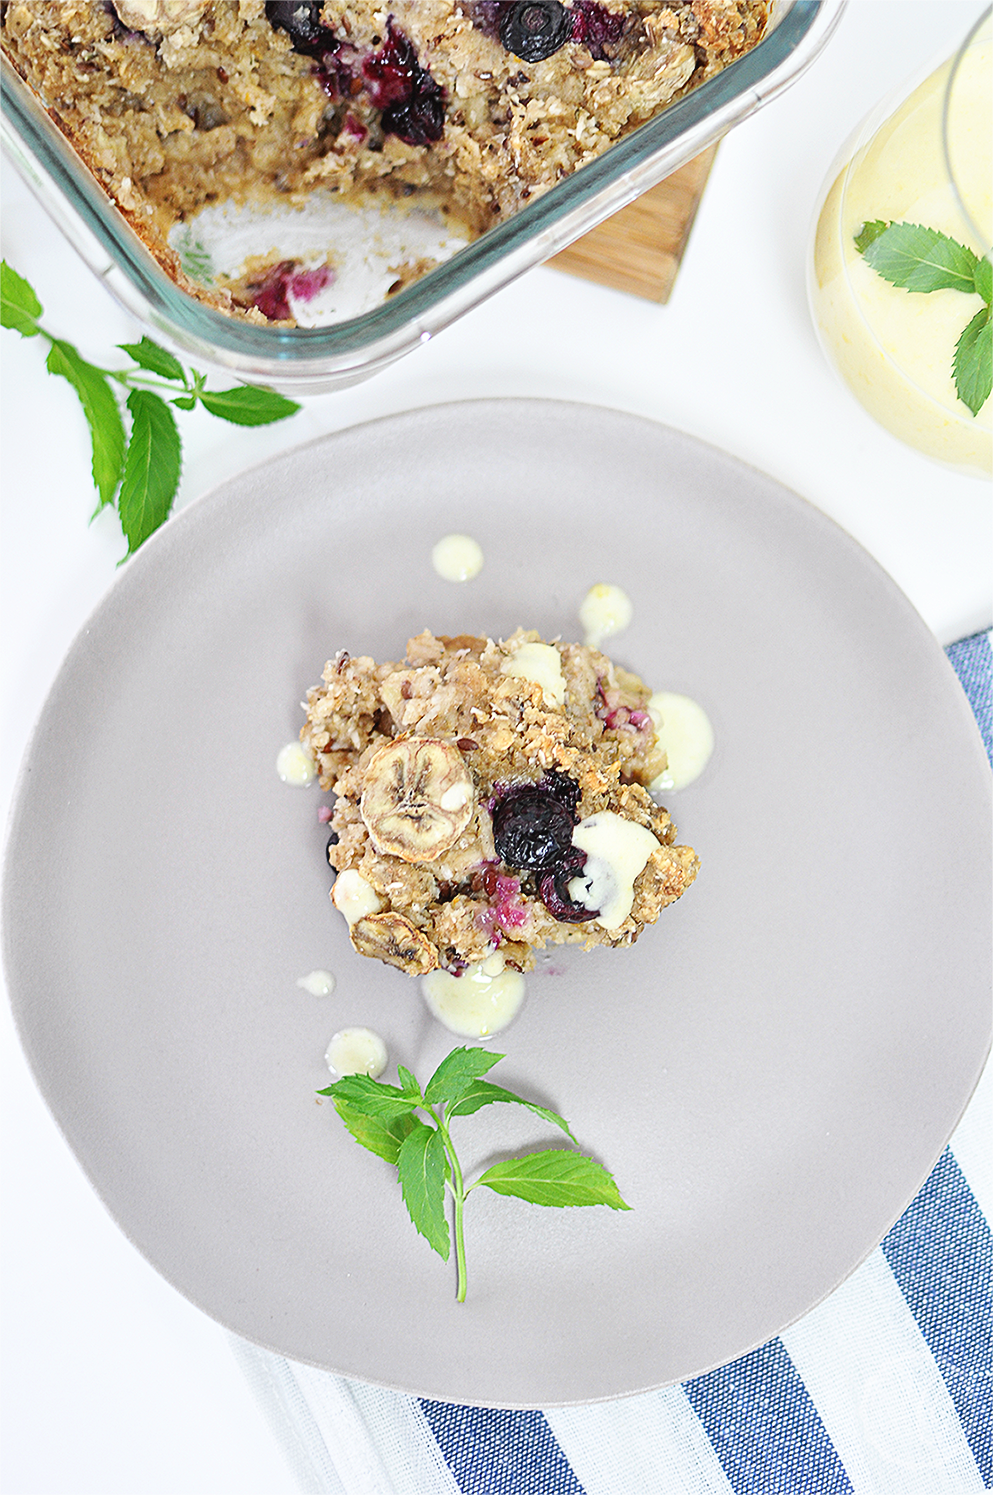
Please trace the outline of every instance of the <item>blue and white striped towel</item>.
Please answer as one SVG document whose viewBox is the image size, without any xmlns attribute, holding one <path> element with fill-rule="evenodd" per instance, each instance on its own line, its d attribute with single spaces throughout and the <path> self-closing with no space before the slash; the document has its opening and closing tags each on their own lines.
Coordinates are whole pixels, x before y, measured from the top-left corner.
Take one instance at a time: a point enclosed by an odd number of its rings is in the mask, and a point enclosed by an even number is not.
<svg viewBox="0 0 993 1495">
<path fill-rule="evenodd" d="M 875 1252 L 831 1297 L 782 1335 L 734 1362 L 677 1386 L 613 1402 L 545 1410 L 501 1411 L 446 1404 L 383 1390 L 307 1367 L 236 1341 L 233 1346 L 305 1490 L 316 1495 L 967 1495 L 993 1487 L 993 1276 L 990 1114 L 993 1103 L 993 1069 L 989 1066 L 965 1116 L 924 1187 Z M 973 706 L 993 762 L 991 635 L 983 632 L 949 647 L 948 654 Z"/>
</svg>

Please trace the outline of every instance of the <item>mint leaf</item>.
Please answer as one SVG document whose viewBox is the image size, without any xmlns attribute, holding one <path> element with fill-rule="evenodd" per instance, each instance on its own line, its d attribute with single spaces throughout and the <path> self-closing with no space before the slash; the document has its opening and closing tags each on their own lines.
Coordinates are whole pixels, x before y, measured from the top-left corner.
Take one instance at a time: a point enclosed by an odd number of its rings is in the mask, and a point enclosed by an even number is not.
<svg viewBox="0 0 993 1495">
<path fill-rule="evenodd" d="M 864 223 L 853 239 L 858 252 L 864 254 L 869 245 L 885 231 L 889 225 L 886 220 L 875 220 Z"/>
<path fill-rule="evenodd" d="M 334 1102 L 335 1108 L 349 1132 L 357 1142 L 387 1162 L 397 1165 L 402 1142 L 418 1122 L 412 1114 L 401 1115 L 389 1121 L 376 1117 L 372 1117 L 336 1098 Z"/>
<path fill-rule="evenodd" d="M 118 500 L 118 510 L 123 530 L 128 542 L 128 555 L 132 555 L 168 516 L 178 487 L 181 467 L 181 445 L 174 415 L 164 400 L 147 390 L 133 390 L 126 401 L 132 417 L 131 433 L 125 456 L 123 474 Z"/>
<path fill-rule="evenodd" d="M 395 1087 L 375 1080 L 366 1075 L 347 1075 L 317 1094 L 331 1096 L 337 1105 L 339 1100 L 367 1115 L 387 1119 L 395 1118 L 415 1111 L 419 1102 L 419 1095 L 414 1097 Z"/>
<path fill-rule="evenodd" d="M 864 223 L 853 241 L 868 263 L 888 282 L 916 293 L 950 288 L 981 296 L 986 304 L 967 325 L 957 342 L 951 370 L 959 397 L 976 416 L 991 393 L 991 298 L 993 294 L 993 267 L 988 257 L 979 258 L 972 250 L 935 229 L 908 223 L 887 223 L 878 220 Z"/>
<path fill-rule="evenodd" d="M 985 305 L 969 323 L 957 342 L 953 362 L 953 375 L 958 395 L 975 416 L 990 396 L 993 381 L 993 329 L 990 305 Z"/>
<path fill-rule="evenodd" d="M 185 384 L 185 374 L 182 366 L 174 356 L 151 340 L 147 336 L 143 336 L 139 343 L 118 345 L 139 367 L 171 380 L 175 380 Z"/>
<path fill-rule="evenodd" d="M 980 295 L 989 307 L 993 298 L 993 264 L 988 256 L 984 256 L 978 260 L 974 278 L 974 285 L 976 293 Z"/>
<path fill-rule="evenodd" d="M 446 1158 L 443 1138 L 438 1130 L 415 1119 L 414 1127 L 401 1144 L 397 1165 L 403 1197 L 410 1216 L 418 1232 L 424 1236 L 433 1249 L 447 1262 L 451 1247 L 450 1233 L 445 1213 L 445 1188 Z"/>
<path fill-rule="evenodd" d="M 174 407 L 188 411 L 194 409 L 197 403 L 197 399 L 193 394 L 172 399 L 170 402 Z"/>
<path fill-rule="evenodd" d="M 38 320 L 42 314 L 42 307 L 32 287 L 3 260 L 0 264 L 0 325 L 18 332 L 26 338 L 39 334 Z"/>
<path fill-rule="evenodd" d="M 83 360 L 73 345 L 60 339 L 53 339 L 46 362 L 48 372 L 66 378 L 77 393 L 90 429 L 92 452 L 92 476 L 100 498 L 97 512 L 112 501 L 122 476 L 126 438 L 117 400 L 102 372 Z"/>
<path fill-rule="evenodd" d="M 243 426 L 255 426 L 267 424 L 286 418 L 300 409 L 298 404 L 274 392 L 252 386 L 240 386 L 223 392 L 201 391 L 200 398 L 206 409 L 213 415 Z"/>
<path fill-rule="evenodd" d="M 535 1103 L 530 1102 L 516 1094 L 483 1080 L 477 1080 L 472 1083 L 448 1109 L 448 1118 L 475 1113 L 485 1105 L 498 1102 L 515 1103 L 524 1107 L 548 1122 L 558 1127 L 572 1140 L 576 1140 L 564 1119 L 556 1113 Z"/>
<path fill-rule="evenodd" d="M 424 1093 L 425 1098 L 430 1104 L 456 1101 L 476 1078 L 484 1074 L 505 1056 L 492 1053 L 484 1049 L 460 1047 L 452 1051 L 440 1064 L 429 1081 Z"/>
<path fill-rule="evenodd" d="M 978 260 L 972 250 L 937 230 L 909 223 L 890 223 L 877 233 L 878 221 L 863 226 L 854 240 L 867 263 L 891 284 L 911 291 L 924 293 L 949 288 L 974 293 Z"/>
<path fill-rule="evenodd" d="M 182 270 L 192 279 L 207 285 L 212 284 L 215 274 L 211 254 L 201 242 L 193 236 L 189 226 L 185 226 L 175 241 L 174 246 L 179 257 Z"/>
<path fill-rule="evenodd" d="M 605 1205 L 613 1209 L 626 1210 L 630 1208 L 623 1200 L 611 1175 L 600 1164 L 589 1158 L 566 1150 L 556 1149 L 528 1154 L 520 1158 L 498 1163 L 486 1171 L 472 1187 L 482 1185 L 498 1193 L 521 1198 L 533 1203 L 555 1207 Z"/>
<path fill-rule="evenodd" d="M 412 1072 L 401 1065 L 398 1065 L 398 1075 L 401 1082 L 402 1093 L 417 1105 L 424 1103 L 419 1085 Z"/>
</svg>

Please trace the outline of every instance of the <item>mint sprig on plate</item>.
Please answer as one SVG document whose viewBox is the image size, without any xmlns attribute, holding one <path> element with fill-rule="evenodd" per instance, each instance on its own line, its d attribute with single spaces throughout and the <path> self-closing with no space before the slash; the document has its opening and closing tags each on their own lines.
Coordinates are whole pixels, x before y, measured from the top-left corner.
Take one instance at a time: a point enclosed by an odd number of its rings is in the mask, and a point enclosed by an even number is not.
<svg viewBox="0 0 993 1495">
<path fill-rule="evenodd" d="M 942 289 L 953 289 L 980 296 L 985 304 L 967 324 L 957 342 L 951 370 L 958 395 L 975 416 L 989 397 L 993 386 L 993 323 L 991 319 L 991 287 L 993 283 L 993 267 L 988 257 L 979 257 L 969 248 L 937 230 L 912 223 L 876 220 L 864 223 L 854 238 L 856 248 L 878 274 L 895 286 L 920 294 Z"/>
<path fill-rule="evenodd" d="M 450 1123 L 494 1102 L 520 1104 L 576 1141 L 565 1120 L 556 1113 L 482 1078 L 504 1055 L 459 1046 L 442 1061 L 422 1091 L 412 1072 L 399 1065 L 399 1088 L 362 1075 L 347 1076 L 317 1093 L 331 1097 L 341 1120 L 356 1141 L 396 1168 L 404 1202 L 415 1228 L 445 1261 L 449 1260 L 453 1235 L 457 1266 L 457 1301 L 465 1301 L 467 1280 L 463 1209 L 468 1195 L 479 1186 L 540 1205 L 559 1207 L 603 1205 L 616 1210 L 628 1210 L 611 1175 L 596 1161 L 568 1148 L 547 1149 L 495 1163 L 467 1186 L 450 1131 Z M 450 1230 L 446 1210 L 446 1188 L 453 1199 L 453 1222 Z"/>
<path fill-rule="evenodd" d="M 136 343 L 118 345 L 135 367 L 115 370 L 102 369 L 86 361 L 72 344 L 53 335 L 41 323 L 43 308 L 31 285 L 3 261 L 0 265 L 0 324 L 27 338 L 41 336 L 48 344 L 47 371 L 68 380 L 79 398 L 90 431 L 92 450 L 92 475 L 99 499 L 96 512 L 115 504 L 130 556 L 168 518 L 179 484 L 182 457 L 181 440 L 173 409 L 188 411 L 200 404 L 211 414 L 244 427 L 268 424 L 292 415 L 301 407 L 277 393 L 249 385 L 218 392 L 206 390 L 206 376 L 185 370 L 179 360 L 146 336 Z"/>
</svg>

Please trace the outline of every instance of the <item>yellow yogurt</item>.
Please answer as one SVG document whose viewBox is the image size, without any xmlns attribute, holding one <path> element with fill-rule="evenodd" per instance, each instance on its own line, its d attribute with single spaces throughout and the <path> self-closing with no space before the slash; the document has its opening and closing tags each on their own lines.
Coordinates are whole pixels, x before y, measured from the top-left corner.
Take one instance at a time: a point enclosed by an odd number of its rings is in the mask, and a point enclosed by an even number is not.
<svg viewBox="0 0 993 1495">
<path fill-rule="evenodd" d="M 421 978 L 421 990 L 429 1010 L 451 1033 L 470 1038 L 485 1038 L 505 1028 L 516 1016 L 524 1000 L 527 985 L 523 976 L 505 965 L 503 957 L 497 952 L 467 969 L 459 977 L 438 968 Z"/>
<path fill-rule="evenodd" d="M 964 214 L 946 168 L 942 130 L 944 99 L 956 60 L 951 58 L 921 84 L 842 168 L 827 193 L 815 233 L 810 280 L 812 310 L 822 342 L 848 385 L 871 415 L 898 438 L 934 458 L 978 475 L 989 474 L 993 465 L 993 419 L 990 399 L 975 417 L 957 395 L 952 375 L 954 349 L 962 330 L 984 304 L 979 296 L 950 289 L 918 294 L 890 284 L 867 264 L 853 241 L 863 223 L 876 220 L 908 222 L 935 228 L 983 254 L 991 242 L 991 49 L 988 31 L 962 57 L 950 92 L 948 149 L 969 217 Z"/>
</svg>

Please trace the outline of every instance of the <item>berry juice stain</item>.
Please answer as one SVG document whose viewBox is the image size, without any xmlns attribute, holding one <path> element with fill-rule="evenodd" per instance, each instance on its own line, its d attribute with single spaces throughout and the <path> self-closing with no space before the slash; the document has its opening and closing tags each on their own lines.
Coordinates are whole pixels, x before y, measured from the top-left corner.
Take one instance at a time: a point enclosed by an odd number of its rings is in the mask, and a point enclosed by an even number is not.
<svg viewBox="0 0 993 1495">
<path fill-rule="evenodd" d="M 419 60 L 411 41 L 388 17 L 384 43 L 359 61 L 357 50 L 322 23 L 320 0 L 266 0 L 266 15 L 272 28 L 286 33 L 295 52 L 313 59 L 317 76 L 330 99 L 345 99 L 364 88 L 374 108 L 381 112 L 383 131 L 418 147 L 439 141 L 445 130 L 445 93 Z"/>
<path fill-rule="evenodd" d="M 595 0 L 573 0 L 571 40 L 586 46 L 595 60 L 605 60 L 608 54 L 606 49 L 617 44 L 621 37 L 626 17 L 608 11 Z"/>
<path fill-rule="evenodd" d="M 391 16 L 387 21 L 385 41 L 379 50 L 368 55 L 362 63 L 362 76 L 371 102 L 381 113 L 384 132 L 395 135 L 407 144 L 421 146 L 439 141 L 444 133 L 445 111 L 444 92 L 418 60 L 415 49 L 404 33 L 395 27 Z"/>
<path fill-rule="evenodd" d="M 335 280 L 335 270 L 328 264 L 309 269 L 302 269 L 297 260 L 284 260 L 270 268 L 260 280 L 250 282 L 248 288 L 252 303 L 269 321 L 285 321 L 294 319 L 291 298 L 299 302 L 308 302 Z"/>
</svg>

